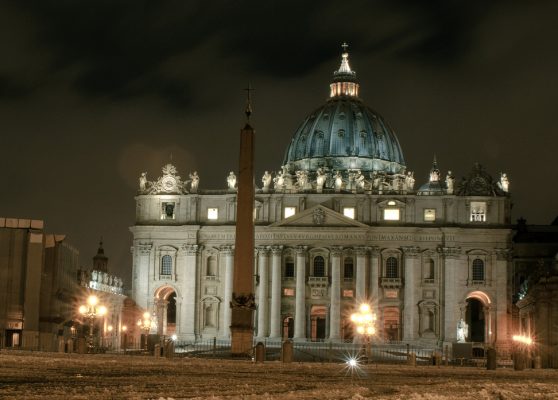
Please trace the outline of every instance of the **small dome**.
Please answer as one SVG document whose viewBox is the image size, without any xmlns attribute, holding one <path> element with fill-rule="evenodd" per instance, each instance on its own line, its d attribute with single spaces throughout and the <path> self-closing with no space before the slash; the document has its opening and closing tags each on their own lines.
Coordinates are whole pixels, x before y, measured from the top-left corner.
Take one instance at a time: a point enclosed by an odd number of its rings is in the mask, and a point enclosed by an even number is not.
<svg viewBox="0 0 558 400">
<path fill-rule="evenodd" d="M 356 82 L 356 73 L 350 69 L 349 62 L 345 44 L 340 69 L 335 71 L 328 101 L 309 115 L 296 131 L 285 154 L 283 165 L 292 173 L 298 170 L 316 171 L 320 167 L 326 167 L 332 170 L 345 171 L 351 169 L 359 169 L 364 172 L 381 171 L 389 173 L 401 173 L 405 168 L 405 163 L 400 145 L 394 131 L 380 115 L 366 106 L 358 96 L 359 86 Z"/>
<path fill-rule="evenodd" d="M 447 193 L 447 187 L 445 183 L 440 180 L 441 174 L 437 164 L 436 156 L 434 156 L 432 167 L 430 171 L 429 177 L 429 181 L 425 184 L 421 185 L 417 192 L 417 195 L 443 195 Z"/>
</svg>

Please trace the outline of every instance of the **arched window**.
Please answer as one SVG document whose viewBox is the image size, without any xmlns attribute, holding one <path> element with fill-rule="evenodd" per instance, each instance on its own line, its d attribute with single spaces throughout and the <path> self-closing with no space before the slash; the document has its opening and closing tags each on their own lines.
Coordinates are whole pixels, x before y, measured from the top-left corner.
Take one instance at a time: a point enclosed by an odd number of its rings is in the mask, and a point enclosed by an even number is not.
<svg viewBox="0 0 558 400">
<path fill-rule="evenodd" d="M 325 261 L 323 257 L 321 256 L 316 256 L 314 259 L 314 268 L 313 270 L 314 274 L 312 274 L 316 277 L 324 277 L 325 275 Z"/>
<path fill-rule="evenodd" d="M 344 263 L 344 279 L 348 280 L 352 280 L 354 276 L 354 270 L 353 259 L 351 258 L 345 258 Z"/>
<path fill-rule="evenodd" d="M 483 281 L 485 278 L 484 262 L 480 259 L 478 258 L 473 261 L 472 268 L 472 277 L 473 281 Z"/>
<path fill-rule="evenodd" d="M 386 277 L 389 278 L 397 278 L 399 277 L 398 268 L 398 262 L 397 258 L 393 257 L 388 257 L 386 261 Z"/>
<path fill-rule="evenodd" d="M 164 255 L 161 260 L 161 275 L 171 275 L 172 273 L 172 257 L 169 255 Z"/>
</svg>

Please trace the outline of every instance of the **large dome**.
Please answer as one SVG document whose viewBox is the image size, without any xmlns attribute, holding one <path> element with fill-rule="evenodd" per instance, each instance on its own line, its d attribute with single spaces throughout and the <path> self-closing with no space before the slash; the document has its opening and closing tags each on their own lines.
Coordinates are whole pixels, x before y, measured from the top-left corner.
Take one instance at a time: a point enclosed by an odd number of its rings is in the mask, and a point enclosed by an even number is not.
<svg viewBox="0 0 558 400">
<path fill-rule="evenodd" d="M 296 131 L 286 152 L 283 164 L 292 173 L 298 170 L 316 171 L 319 167 L 325 167 L 330 170 L 343 171 L 358 169 L 363 172 L 382 171 L 388 173 L 401 173 L 405 168 L 405 163 L 400 145 L 394 131 L 380 115 L 366 106 L 358 96 L 359 85 L 356 80 L 356 73 L 349 68 L 348 53 L 344 51 L 340 68 L 334 72 L 334 79 L 330 86 L 331 90 L 330 97 L 325 104 L 310 114 Z"/>
</svg>

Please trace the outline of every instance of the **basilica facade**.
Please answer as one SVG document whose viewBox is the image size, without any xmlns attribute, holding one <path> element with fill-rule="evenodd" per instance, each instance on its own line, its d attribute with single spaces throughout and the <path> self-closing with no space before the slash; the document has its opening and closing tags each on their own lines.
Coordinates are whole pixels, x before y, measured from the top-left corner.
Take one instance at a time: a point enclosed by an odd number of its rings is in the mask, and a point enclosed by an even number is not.
<svg viewBox="0 0 558 400">
<path fill-rule="evenodd" d="M 276 173 L 266 171 L 255 187 L 254 219 L 255 227 L 255 267 L 253 276 L 256 296 L 255 337 L 269 341 L 292 338 L 296 341 L 350 341 L 356 336 L 349 318 L 361 302 L 368 302 L 377 316 L 377 339 L 435 346 L 464 341 L 499 347 L 507 347 L 511 332 L 510 255 L 511 246 L 509 180 L 504 173 L 495 179 L 477 163 L 458 183 L 450 171 L 442 174 L 434 158 L 428 181 L 415 183 L 415 174 L 407 169 L 401 147 L 393 129 L 380 115 L 366 106 L 359 96 L 360 88 L 345 48 L 339 69 L 334 72 L 328 101 L 309 115 L 295 132 L 286 150 L 283 165 Z M 136 223 L 130 229 L 133 235 L 133 263 L 132 296 L 138 305 L 154 313 L 157 322 L 152 333 L 175 334 L 183 340 L 230 337 L 236 205 L 236 174 L 225 170 L 222 190 L 203 190 L 198 172 L 189 172 L 189 179 L 182 179 L 174 166 L 168 163 L 157 180 L 149 181 L 145 172 L 141 174 L 136 202 Z"/>
</svg>

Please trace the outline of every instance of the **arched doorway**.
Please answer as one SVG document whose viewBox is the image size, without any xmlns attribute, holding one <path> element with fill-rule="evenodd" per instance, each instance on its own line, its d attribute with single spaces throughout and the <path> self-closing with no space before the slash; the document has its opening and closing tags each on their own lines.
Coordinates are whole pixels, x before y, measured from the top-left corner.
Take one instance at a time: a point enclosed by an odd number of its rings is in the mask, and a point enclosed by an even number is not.
<svg viewBox="0 0 558 400">
<path fill-rule="evenodd" d="M 469 298 L 467 301 L 466 315 L 465 320 L 469 327 L 468 337 L 466 339 L 467 341 L 476 342 L 481 342 L 481 343 L 485 341 L 485 322 L 484 307 L 483 303 L 479 300 L 475 298 Z"/>
<path fill-rule="evenodd" d="M 327 310 L 325 306 L 318 306 L 316 305 L 311 307 L 311 337 L 310 335 L 312 341 L 323 341 L 326 337 L 326 316 Z"/>
<path fill-rule="evenodd" d="M 169 286 L 165 286 L 158 289 L 155 293 L 155 317 L 157 324 L 157 334 L 162 335 L 171 335 L 178 333 L 176 325 L 177 321 L 177 295 L 175 289 Z"/>
<path fill-rule="evenodd" d="M 491 340 L 491 320 L 490 309 L 491 301 L 487 294 L 481 291 L 473 291 L 466 297 L 465 320 L 468 327 L 468 333 L 465 338 L 466 341 L 480 343 L 489 343 Z"/>
</svg>

